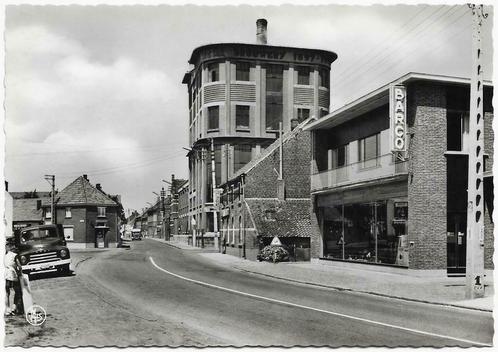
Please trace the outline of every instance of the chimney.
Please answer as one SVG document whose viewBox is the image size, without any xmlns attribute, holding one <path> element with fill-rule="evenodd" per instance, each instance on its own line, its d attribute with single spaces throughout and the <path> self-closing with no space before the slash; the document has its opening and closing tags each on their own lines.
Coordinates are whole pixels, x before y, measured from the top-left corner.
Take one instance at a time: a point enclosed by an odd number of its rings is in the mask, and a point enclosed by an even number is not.
<svg viewBox="0 0 498 352">
<path fill-rule="evenodd" d="M 256 21 L 257 29 L 257 33 L 256 37 L 257 41 L 257 44 L 261 44 L 266 45 L 267 43 L 267 21 L 264 19 L 259 19 Z"/>
<path fill-rule="evenodd" d="M 96 184 L 96 189 L 100 191 L 102 191 L 101 184 L 99 183 Z"/>
<path fill-rule="evenodd" d="M 87 174 L 83 174 L 83 178 L 88 181 L 88 179 Z"/>
</svg>

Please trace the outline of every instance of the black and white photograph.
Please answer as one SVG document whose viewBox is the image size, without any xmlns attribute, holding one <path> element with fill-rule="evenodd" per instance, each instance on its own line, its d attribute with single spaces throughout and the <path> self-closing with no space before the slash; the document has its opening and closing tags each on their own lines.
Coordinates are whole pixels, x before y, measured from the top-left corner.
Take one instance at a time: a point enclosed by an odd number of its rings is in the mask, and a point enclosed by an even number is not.
<svg viewBox="0 0 498 352">
<path fill-rule="evenodd" d="M 2 187 L 0 206 L 5 290 L 2 346 L 11 350 L 40 347 L 261 348 L 449 348 L 494 348 L 494 198 L 493 59 L 494 3 L 435 1 L 256 1 L 213 2 L 203 1 L 44 1 L 39 3 L 19 0 L 2 5 L 3 34 Z"/>
</svg>

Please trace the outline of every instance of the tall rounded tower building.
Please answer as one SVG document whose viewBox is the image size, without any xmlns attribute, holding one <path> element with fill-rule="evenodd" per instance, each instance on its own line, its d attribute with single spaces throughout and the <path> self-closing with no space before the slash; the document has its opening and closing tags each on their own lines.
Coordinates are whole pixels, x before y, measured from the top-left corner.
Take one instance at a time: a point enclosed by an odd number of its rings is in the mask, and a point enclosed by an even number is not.
<svg viewBox="0 0 498 352">
<path fill-rule="evenodd" d="M 214 236 L 212 166 L 211 153 L 214 148 L 215 187 L 223 183 L 248 162 L 259 154 L 279 136 L 279 126 L 281 122 L 284 132 L 291 130 L 291 126 L 312 116 L 319 118 L 329 113 L 330 89 L 330 66 L 338 56 L 333 52 L 316 49 L 276 46 L 267 45 L 267 21 L 260 18 L 257 22 L 257 44 L 229 43 L 220 43 L 205 45 L 194 49 L 189 60 L 192 69 L 185 74 L 182 83 L 187 84 L 189 97 L 189 141 L 191 150 L 189 154 L 189 213 L 192 225 L 207 238 Z"/>
</svg>

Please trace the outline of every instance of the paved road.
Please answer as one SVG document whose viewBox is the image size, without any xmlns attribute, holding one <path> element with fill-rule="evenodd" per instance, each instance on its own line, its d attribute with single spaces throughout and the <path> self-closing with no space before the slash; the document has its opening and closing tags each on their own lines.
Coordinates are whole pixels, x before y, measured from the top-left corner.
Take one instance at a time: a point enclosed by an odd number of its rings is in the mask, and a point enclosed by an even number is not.
<svg viewBox="0 0 498 352">
<path fill-rule="evenodd" d="M 475 342 L 492 345 L 493 331 L 493 319 L 490 313 L 430 305 L 301 285 L 258 276 L 226 268 L 199 255 L 194 251 L 183 251 L 153 240 L 145 240 L 141 242 L 134 242 L 131 250 L 110 251 L 82 263 L 77 270 L 79 277 L 92 281 L 127 304 L 131 311 L 146 312 L 147 316 L 183 327 L 185 336 L 198 345 L 213 345 L 348 346 L 469 346 Z"/>
</svg>

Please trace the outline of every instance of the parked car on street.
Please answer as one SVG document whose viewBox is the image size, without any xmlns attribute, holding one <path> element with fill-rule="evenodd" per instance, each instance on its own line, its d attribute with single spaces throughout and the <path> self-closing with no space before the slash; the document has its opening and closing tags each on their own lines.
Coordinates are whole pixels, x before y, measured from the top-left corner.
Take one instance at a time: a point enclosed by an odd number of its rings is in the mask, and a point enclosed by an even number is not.
<svg viewBox="0 0 498 352">
<path fill-rule="evenodd" d="M 63 233 L 62 225 L 52 225 L 40 225 L 24 228 L 16 231 L 15 236 L 16 246 L 19 251 L 19 259 L 23 273 L 35 273 L 53 271 L 57 271 L 63 273 L 69 273 L 71 260 L 70 255 Z"/>
<path fill-rule="evenodd" d="M 132 240 L 142 240 L 142 235 L 140 229 L 132 229 L 131 236 Z"/>
</svg>

